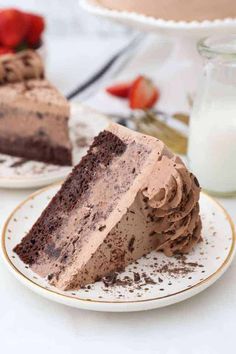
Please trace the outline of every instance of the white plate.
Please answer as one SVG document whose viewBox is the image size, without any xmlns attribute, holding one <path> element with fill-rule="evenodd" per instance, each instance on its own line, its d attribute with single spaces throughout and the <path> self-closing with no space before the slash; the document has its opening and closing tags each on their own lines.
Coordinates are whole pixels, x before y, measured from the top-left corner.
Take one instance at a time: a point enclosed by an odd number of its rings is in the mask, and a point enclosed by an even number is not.
<svg viewBox="0 0 236 354">
<path fill-rule="evenodd" d="M 169 258 L 158 252 L 154 252 L 127 267 L 125 272 L 118 275 L 122 285 L 115 285 L 106 287 L 102 281 L 80 290 L 63 292 L 49 285 L 45 279 L 41 278 L 31 271 L 18 257 L 12 250 L 29 230 L 49 201 L 55 194 L 61 185 L 57 184 L 46 188 L 37 192 L 28 198 L 15 209 L 6 222 L 2 236 L 2 252 L 6 265 L 19 281 L 37 293 L 54 301 L 78 308 L 100 311 L 139 311 L 166 306 L 186 299 L 200 292 L 215 282 L 229 266 L 233 258 L 235 242 L 234 226 L 228 214 L 218 203 L 202 192 L 200 202 L 203 225 L 203 240 L 186 258 L 173 257 Z M 136 272 L 141 275 L 140 281 L 133 281 Z"/>
<path fill-rule="evenodd" d="M 0 154 L 0 187 L 7 188 L 30 188 L 48 185 L 57 181 L 64 179 L 72 169 L 71 167 L 54 165 L 35 161 L 31 161 L 16 157 L 8 156 L 10 155 Z M 70 133 L 73 146 L 73 160 L 75 164 L 79 162 L 81 158 L 86 152 L 88 147 L 95 136 L 107 126 L 109 122 L 107 118 L 104 116 L 83 105 L 73 103 L 71 106 Z"/>
<path fill-rule="evenodd" d="M 195 36 L 200 37 L 212 34 L 222 33 L 231 33 L 236 30 L 236 19 L 229 18 L 225 19 L 218 19 L 211 21 L 206 20 L 201 22 L 197 21 L 188 22 L 182 21 L 178 21 L 158 19 L 150 16 L 147 16 L 133 12 L 112 10 L 104 7 L 94 0 L 80 0 L 80 5 L 87 11 L 93 14 L 119 22 L 125 25 L 134 27 L 139 30 L 150 31 L 160 33 L 167 35 L 175 35 Z"/>
</svg>

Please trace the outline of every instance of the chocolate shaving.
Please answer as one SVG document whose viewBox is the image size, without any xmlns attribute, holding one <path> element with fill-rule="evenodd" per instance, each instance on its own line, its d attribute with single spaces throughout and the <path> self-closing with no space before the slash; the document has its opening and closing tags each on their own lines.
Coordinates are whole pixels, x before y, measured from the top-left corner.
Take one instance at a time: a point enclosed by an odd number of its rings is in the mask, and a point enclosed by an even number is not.
<svg viewBox="0 0 236 354">
<path fill-rule="evenodd" d="M 113 273 L 103 278 L 102 280 L 106 288 L 107 287 L 108 287 L 115 284 L 117 279 L 118 273 Z"/>
<path fill-rule="evenodd" d="M 151 277 L 146 277 L 144 278 L 145 284 L 149 285 L 147 284 L 153 285 L 157 284 L 156 283 Z"/>
<path fill-rule="evenodd" d="M 134 282 L 139 282 L 141 278 L 139 273 L 135 272 L 133 273 L 134 277 Z"/>
<path fill-rule="evenodd" d="M 26 163 L 28 160 L 23 158 L 19 160 L 10 165 L 11 168 L 14 168 L 19 167 Z"/>
</svg>

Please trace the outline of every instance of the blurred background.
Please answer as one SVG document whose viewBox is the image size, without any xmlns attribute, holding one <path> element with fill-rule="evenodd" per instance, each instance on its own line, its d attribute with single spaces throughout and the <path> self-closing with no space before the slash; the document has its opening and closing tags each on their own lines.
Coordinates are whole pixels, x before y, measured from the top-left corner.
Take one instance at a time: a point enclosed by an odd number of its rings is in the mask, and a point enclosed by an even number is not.
<svg viewBox="0 0 236 354">
<path fill-rule="evenodd" d="M 96 68 L 100 66 L 106 57 L 106 54 L 110 55 L 120 47 L 126 40 L 124 35 L 131 35 L 132 31 L 126 28 L 95 17 L 82 10 L 79 5 L 79 1 L 73 0 L 69 0 L 65 1 L 61 0 L 39 0 L 41 1 L 32 0 L 0 0 L 0 7 L 13 7 L 43 15 L 46 21 L 46 29 L 44 36 L 46 47 L 46 65 L 49 78 L 53 81 L 60 90 L 65 94 L 75 87 L 74 86 L 86 79 Z"/>
<path fill-rule="evenodd" d="M 78 0 L 54 0 L 48 1 L 24 0 L 20 2 L 15 0 L 0 0 L 0 7 L 14 7 L 26 11 L 37 13 L 45 17 L 46 29 L 43 36 L 46 54 L 45 59 L 48 78 L 65 94 L 69 93 L 77 86 L 85 81 L 93 74 L 97 72 L 105 62 L 133 39 L 138 34 L 137 30 L 89 14 L 80 7 Z M 183 79 L 180 68 L 183 64 L 176 63 L 177 67 L 166 67 L 162 71 L 165 59 L 169 57 L 173 44 L 165 37 L 160 37 L 151 33 L 145 33 L 138 52 L 132 51 L 127 59 L 120 65 L 118 69 L 106 76 L 106 80 L 101 82 L 104 88 L 109 82 L 132 79 L 139 74 L 145 74 L 155 81 L 162 90 L 161 98 L 158 107 L 173 113 L 177 111 L 188 111 L 189 107 L 187 98 L 185 94 L 175 99 L 176 95 L 178 82 L 182 85 Z M 90 97 L 86 96 L 87 103 L 106 113 L 129 113 L 124 104 L 120 105 L 118 101 L 110 100 L 102 95 L 98 88 L 94 98 L 95 91 Z M 167 87 L 161 84 L 166 80 L 166 72 L 170 78 L 175 76 L 174 81 L 170 80 Z M 175 101 L 174 112 L 168 103 L 173 101 L 173 96 Z M 104 111 L 104 106 L 108 109 Z"/>
<path fill-rule="evenodd" d="M 128 27 L 98 16 L 91 15 L 81 7 L 78 0 L 26 0 L 0 0 L 0 8 L 16 8 L 43 16 L 46 26 L 42 39 L 41 51 L 45 60 L 47 78 L 66 96 L 71 98 L 73 91 L 98 74 L 120 50 L 125 49 L 110 69 L 105 71 L 95 85 L 90 85 L 88 90 L 84 90 L 82 94 L 72 96 L 74 100 L 89 106 L 106 115 L 114 121 L 146 134 L 154 136 L 164 141 L 168 147 L 176 153 L 182 155 L 187 155 L 188 144 L 199 155 L 199 137 L 202 137 L 201 147 L 206 142 L 196 170 L 190 161 L 197 161 L 197 156 L 191 159 L 188 153 L 188 161 L 191 168 L 200 178 L 200 182 L 204 181 L 205 172 L 208 167 L 211 182 L 213 166 L 203 164 L 206 152 L 211 156 L 219 155 L 214 152 L 220 141 L 235 141 L 235 98 L 235 62 L 222 64 L 222 59 L 211 61 L 198 53 L 197 44 L 201 37 L 218 34 L 228 36 L 220 43 L 220 51 L 225 45 L 233 49 L 232 58 L 235 58 L 235 38 L 228 35 L 236 28 L 236 21 L 223 21 L 179 23 L 172 22 L 173 28 L 169 31 L 162 25 L 146 27 L 139 18 L 137 25 L 129 19 L 126 23 Z M 112 95 L 109 89 L 120 83 L 125 84 L 133 82 L 141 77 L 145 83 L 151 83 L 153 92 L 158 94 L 151 106 L 131 106 L 131 93 L 127 99 L 120 99 L 120 95 Z M 234 144 L 229 143 L 230 147 L 221 154 L 229 156 L 229 179 L 232 175 L 233 185 L 235 179 L 231 171 L 231 156 L 235 157 Z M 190 118 L 194 111 L 194 121 L 199 121 L 198 116 L 202 117 L 199 127 L 191 128 Z M 232 189 L 225 177 L 221 177 L 223 186 Z M 199 92 L 207 93 L 196 100 L 197 86 Z M 219 116 L 218 133 L 216 133 L 216 114 Z M 143 90 L 139 96 L 143 98 L 147 92 Z M 198 86 L 199 77 L 205 86 Z M 221 165 L 216 161 L 217 171 L 221 169 Z M 216 79 L 214 72 L 222 72 Z M 228 119 L 223 121 L 221 117 L 227 115 Z M 206 23 L 210 23 L 209 28 L 204 27 Z M 142 33 L 137 31 L 146 28 Z M 135 37 L 136 45 L 132 46 Z M 195 143 L 187 144 L 191 140 Z M 192 109 L 195 101 L 195 110 Z M 228 131 L 222 134 L 223 129 Z M 202 170 L 203 177 L 199 176 Z M 208 191 L 213 190 L 207 186 Z M 148 21 L 147 17 L 143 22 Z M 210 142 L 211 146 L 206 145 Z"/>
</svg>

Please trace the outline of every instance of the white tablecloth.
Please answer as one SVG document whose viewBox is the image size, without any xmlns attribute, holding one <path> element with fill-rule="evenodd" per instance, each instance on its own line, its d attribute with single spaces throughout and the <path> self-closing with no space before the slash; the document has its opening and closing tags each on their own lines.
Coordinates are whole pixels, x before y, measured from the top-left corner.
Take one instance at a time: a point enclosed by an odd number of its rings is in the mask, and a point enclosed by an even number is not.
<svg viewBox="0 0 236 354">
<path fill-rule="evenodd" d="M 131 353 L 192 354 L 207 354 L 230 353 L 235 351 L 236 295 L 236 260 L 224 276 L 214 285 L 202 293 L 182 303 L 165 308 L 145 312 L 120 314 L 88 312 L 71 308 L 51 302 L 33 293 L 18 282 L 6 269 L 0 260 L 0 352 L 8 354 L 19 353 L 29 354 L 48 353 L 66 354 L 75 353 L 96 353 L 113 354 L 120 353 L 127 354 Z M 66 93 L 98 66 L 104 60 L 104 51 L 110 51 L 111 46 L 114 50 L 124 42 L 119 37 L 105 42 L 86 38 L 70 38 L 66 42 L 54 37 L 49 46 L 49 60 L 48 69 L 50 78 Z M 0 190 L 0 228 L 14 207 L 32 192 L 28 190 Z M 221 201 L 234 219 L 236 215 L 236 199 L 222 199 Z"/>
</svg>

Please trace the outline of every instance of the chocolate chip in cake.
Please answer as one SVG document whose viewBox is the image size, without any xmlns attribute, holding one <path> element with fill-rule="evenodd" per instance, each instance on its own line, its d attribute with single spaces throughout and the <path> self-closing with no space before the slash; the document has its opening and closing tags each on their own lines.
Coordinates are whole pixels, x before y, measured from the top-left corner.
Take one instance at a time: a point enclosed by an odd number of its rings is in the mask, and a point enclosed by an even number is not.
<svg viewBox="0 0 236 354">
<path fill-rule="evenodd" d="M 134 251 L 134 247 L 135 237 L 132 237 L 129 242 L 128 246 L 128 250 L 132 253 Z"/>
<path fill-rule="evenodd" d="M 47 278 L 49 281 L 52 280 L 52 279 L 54 275 L 52 272 L 51 274 L 49 274 Z"/>
<path fill-rule="evenodd" d="M 106 227 L 106 225 L 102 225 L 104 226 L 100 226 L 98 230 L 101 231 L 103 231 Z"/>
<path fill-rule="evenodd" d="M 42 119 L 44 118 L 43 114 L 40 112 L 36 112 L 36 114 L 37 118 Z"/>
</svg>

